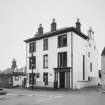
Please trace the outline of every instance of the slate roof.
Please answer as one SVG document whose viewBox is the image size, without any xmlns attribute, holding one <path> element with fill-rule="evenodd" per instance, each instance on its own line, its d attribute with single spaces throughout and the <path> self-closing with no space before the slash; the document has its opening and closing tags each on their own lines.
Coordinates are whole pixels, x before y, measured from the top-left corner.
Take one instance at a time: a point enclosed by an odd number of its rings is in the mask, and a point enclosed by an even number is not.
<svg viewBox="0 0 105 105">
<path fill-rule="evenodd" d="M 27 43 L 29 42 L 41 39 L 54 36 L 68 32 L 72 32 L 70 31 L 74 32 L 84 39 L 89 39 L 89 37 L 84 34 L 80 31 L 78 30 L 74 27 L 66 27 L 68 28 L 59 29 L 55 31 L 51 32 L 44 33 L 43 35 L 37 35 L 33 37 L 23 41 Z"/>
<path fill-rule="evenodd" d="M 101 54 L 101 56 L 105 56 L 105 46 Z"/>
</svg>

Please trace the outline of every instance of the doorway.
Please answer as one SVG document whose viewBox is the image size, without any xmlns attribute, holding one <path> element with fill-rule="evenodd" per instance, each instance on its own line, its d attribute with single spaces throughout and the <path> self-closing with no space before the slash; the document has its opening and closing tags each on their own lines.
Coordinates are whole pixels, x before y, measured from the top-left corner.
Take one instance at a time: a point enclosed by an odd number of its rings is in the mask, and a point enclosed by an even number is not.
<svg viewBox="0 0 105 105">
<path fill-rule="evenodd" d="M 65 72 L 59 72 L 59 84 L 60 88 L 65 88 Z"/>
</svg>

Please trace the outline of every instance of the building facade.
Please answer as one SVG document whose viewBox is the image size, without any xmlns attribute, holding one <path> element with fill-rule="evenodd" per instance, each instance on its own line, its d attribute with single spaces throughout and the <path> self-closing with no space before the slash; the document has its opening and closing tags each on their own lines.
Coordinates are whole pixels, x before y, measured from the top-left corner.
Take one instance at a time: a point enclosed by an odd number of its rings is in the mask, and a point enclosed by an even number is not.
<svg viewBox="0 0 105 105">
<path fill-rule="evenodd" d="M 5 88 L 18 87 L 18 86 L 23 87 L 21 86 L 25 87 L 26 83 L 26 67 L 23 67 L 19 69 L 17 69 L 16 61 L 14 58 L 12 62 L 11 68 L 7 68 L 7 69 L 0 73 L 0 87 Z"/>
<path fill-rule="evenodd" d="M 96 47 L 94 41 L 94 33 L 91 28 L 89 30 L 87 35 L 81 32 L 81 25 L 78 18 L 76 24 L 76 28 L 74 27 L 69 27 L 61 29 L 57 29 L 57 24 L 53 18 L 53 22 L 51 24 L 51 31 L 46 33 L 43 32 L 43 28 L 41 24 L 39 26 L 37 35 L 29 39 L 25 40 L 26 44 L 26 54 L 27 74 L 27 87 L 29 87 L 33 85 L 35 86 L 44 87 L 50 87 L 61 88 L 74 89 L 82 88 L 88 86 L 94 86 L 98 84 L 97 79 L 98 81 L 98 55 Z"/>
<path fill-rule="evenodd" d="M 101 54 L 101 71 L 102 79 L 101 77 L 102 88 L 105 89 L 105 46 Z"/>
</svg>

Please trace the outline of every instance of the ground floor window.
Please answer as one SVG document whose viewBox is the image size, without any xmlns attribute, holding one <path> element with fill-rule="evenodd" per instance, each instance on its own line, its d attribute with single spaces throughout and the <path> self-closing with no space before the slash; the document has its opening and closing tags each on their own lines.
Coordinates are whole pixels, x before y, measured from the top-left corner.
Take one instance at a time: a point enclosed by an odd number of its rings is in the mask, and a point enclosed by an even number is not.
<svg viewBox="0 0 105 105">
<path fill-rule="evenodd" d="M 15 81 L 18 81 L 19 80 L 19 76 L 15 76 Z"/>
<path fill-rule="evenodd" d="M 49 73 L 45 72 L 43 74 L 43 79 L 44 85 L 48 85 L 48 74 Z"/>
<path fill-rule="evenodd" d="M 34 72 L 32 76 L 32 73 L 29 73 L 29 84 L 33 84 L 31 83 L 36 84 L 36 79 L 35 74 Z"/>
<path fill-rule="evenodd" d="M 83 55 L 83 80 L 85 80 L 85 55 Z"/>
</svg>

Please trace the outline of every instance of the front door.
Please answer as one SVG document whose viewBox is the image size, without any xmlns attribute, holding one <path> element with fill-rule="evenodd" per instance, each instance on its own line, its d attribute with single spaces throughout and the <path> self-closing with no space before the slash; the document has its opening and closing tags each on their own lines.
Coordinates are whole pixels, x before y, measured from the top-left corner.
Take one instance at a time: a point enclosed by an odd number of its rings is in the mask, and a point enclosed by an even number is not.
<svg viewBox="0 0 105 105">
<path fill-rule="evenodd" d="M 65 88 L 65 72 L 60 72 L 59 75 L 59 82 L 60 84 L 59 83 L 60 88 Z"/>
</svg>

